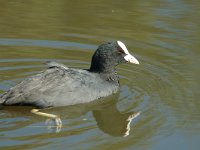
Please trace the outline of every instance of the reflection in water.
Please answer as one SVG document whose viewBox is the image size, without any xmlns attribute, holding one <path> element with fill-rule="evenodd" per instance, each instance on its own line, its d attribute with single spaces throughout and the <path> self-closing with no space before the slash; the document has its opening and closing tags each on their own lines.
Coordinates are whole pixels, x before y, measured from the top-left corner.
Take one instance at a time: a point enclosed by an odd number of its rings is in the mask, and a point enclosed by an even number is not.
<svg viewBox="0 0 200 150">
<path fill-rule="evenodd" d="M 135 113 L 129 116 L 127 120 L 127 122 L 128 122 L 126 127 L 126 131 L 124 135 L 124 137 L 128 136 L 130 133 L 131 127 L 131 123 L 133 120 L 134 119 L 140 115 L 140 112 L 136 112 L 138 113 Z"/>
<path fill-rule="evenodd" d="M 130 134 L 131 126 L 131 122 L 141 113 L 139 112 L 132 112 L 122 113 L 116 108 L 118 94 L 117 94 L 105 99 L 101 99 L 90 103 L 82 104 L 71 106 L 57 108 L 43 109 L 44 111 L 42 112 L 50 113 L 54 113 L 61 116 L 62 121 L 67 121 L 65 120 L 70 119 L 77 118 L 91 111 L 97 123 L 98 128 L 102 130 L 103 132 L 112 136 L 118 136 L 125 137 L 129 135 Z M 62 130 L 60 126 L 55 126 L 55 122 L 54 122 L 50 119 L 46 119 L 46 125 L 33 125 L 39 120 L 43 122 L 45 118 L 41 116 L 34 115 L 30 113 L 31 107 L 21 106 L 15 107 L 17 106 L 4 106 L 6 107 L 1 107 L 1 114 L 3 110 L 3 112 L 1 120 L 4 120 L 5 118 L 9 118 L 9 120 L 15 119 L 13 121 L 18 117 L 22 116 L 26 117 L 24 127 L 28 126 L 32 128 L 43 127 L 41 128 L 47 127 L 48 130 L 54 132 L 59 132 Z M 69 127 L 67 125 L 63 125 L 64 129 Z M 12 130 L 12 128 L 7 128 L 8 130 Z M 1 126 L 2 130 L 5 127 Z M 21 126 L 20 128 L 23 126 L 19 124 Z"/>
<path fill-rule="evenodd" d="M 92 113 L 97 123 L 98 128 L 102 130 L 103 132 L 108 134 L 112 136 L 128 136 L 130 131 L 130 124 L 132 120 L 136 118 L 139 114 L 139 112 L 137 113 L 134 112 L 122 113 L 117 109 L 117 100 L 118 98 L 117 93 L 116 95 L 110 96 L 102 101 L 101 100 L 93 102 L 86 104 L 82 104 L 73 106 L 65 107 L 61 109 L 56 111 L 57 114 L 67 114 L 65 115 L 61 115 L 61 119 L 75 118 L 80 116 L 90 111 L 92 111 Z M 51 110 L 47 111 L 50 112 L 50 111 Z"/>
<path fill-rule="evenodd" d="M 104 132 L 110 135 L 115 136 L 124 136 L 124 137 L 129 135 L 130 133 L 130 125 L 131 121 L 137 117 L 140 113 L 141 112 L 133 113 L 135 112 L 122 113 L 117 110 L 116 103 L 115 104 L 109 105 L 108 105 L 100 110 L 93 110 L 93 115 L 96 121 L 99 128 Z"/>
</svg>

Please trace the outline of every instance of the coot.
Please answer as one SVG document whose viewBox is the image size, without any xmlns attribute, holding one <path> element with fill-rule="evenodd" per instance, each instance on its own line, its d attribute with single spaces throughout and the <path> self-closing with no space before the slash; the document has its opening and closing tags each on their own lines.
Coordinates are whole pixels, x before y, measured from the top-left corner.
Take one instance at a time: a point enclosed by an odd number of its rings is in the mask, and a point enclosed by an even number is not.
<svg viewBox="0 0 200 150">
<path fill-rule="evenodd" d="M 69 68 L 62 64 L 54 62 L 48 62 L 48 69 L 26 79 L 2 95 L 0 97 L 0 103 L 3 105 L 31 105 L 40 108 L 52 107 L 72 105 L 76 104 L 89 102 L 99 98 L 107 96 L 117 92 L 119 88 L 119 79 L 115 68 L 118 64 L 126 62 L 134 63 L 135 64 L 139 64 L 138 60 L 129 53 L 125 45 L 120 41 L 114 42 L 108 42 L 103 44 L 98 47 L 94 54 L 92 58 L 90 69 L 86 70 L 82 69 Z"/>
</svg>

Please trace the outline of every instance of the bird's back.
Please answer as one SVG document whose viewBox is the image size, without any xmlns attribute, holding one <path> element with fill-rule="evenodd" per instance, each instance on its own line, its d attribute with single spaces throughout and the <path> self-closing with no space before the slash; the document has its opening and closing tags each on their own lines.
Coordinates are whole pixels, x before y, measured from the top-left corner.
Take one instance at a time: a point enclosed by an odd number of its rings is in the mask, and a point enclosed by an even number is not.
<svg viewBox="0 0 200 150">
<path fill-rule="evenodd" d="M 81 103 L 89 102 L 98 98 L 107 96 L 118 91 L 118 85 L 107 81 L 101 78 L 100 74 L 90 72 L 86 70 L 68 68 L 61 64 L 54 63 L 50 64 L 50 68 L 45 71 L 41 72 L 38 74 L 28 78 L 23 81 L 17 85 L 1 96 L 0 103 L 3 103 L 5 105 L 33 105 L 39 107 L 63 106 L 76 104 Z"/>
</svg>

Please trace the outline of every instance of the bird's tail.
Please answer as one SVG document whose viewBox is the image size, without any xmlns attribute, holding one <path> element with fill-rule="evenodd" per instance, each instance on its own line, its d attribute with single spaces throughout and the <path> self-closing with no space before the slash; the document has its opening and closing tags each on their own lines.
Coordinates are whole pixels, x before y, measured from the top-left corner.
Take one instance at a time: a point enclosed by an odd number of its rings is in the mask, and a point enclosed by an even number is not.
<svg viewBox="0 0 200 150">
<path fill-rule="evenodd" d="M 3 93 L 1 96 L 0 94 L 0 104 L 1 106 L 4 102 L 5 101 L 3 97 Z"/>
</svg>

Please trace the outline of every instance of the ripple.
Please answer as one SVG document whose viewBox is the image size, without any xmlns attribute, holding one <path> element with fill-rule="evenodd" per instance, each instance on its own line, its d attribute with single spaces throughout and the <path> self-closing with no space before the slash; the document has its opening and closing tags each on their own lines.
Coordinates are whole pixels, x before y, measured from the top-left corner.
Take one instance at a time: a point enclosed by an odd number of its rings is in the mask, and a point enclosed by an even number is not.
<svg viewBox="0 0 200 150">
<path fill-rule="evenodd" d="M 58 137 L 52 128 L 51 130 L 44 128 L 44 118 L 40 118 L 31 114 L 28 109 L 22 108 L 17 108 L 13 110 L 4 111 L 1 121 L 3 122 L 1 129 L 2 129 L 1 133 L 6 133 L 12 135 L 12 139 L 8 136 L 8 141 L 22 140 L 23 142 L 17 144 L 33 143 L 32 138 L 36 138 L 38 140 L 43 140 L 43 145 L 47 145 L 46 143 L 62 140 L 65 138 L 69 145 L 75 138 L 79 137 L 78 143 L 84 142 L 87 144 L 91 139 L 98 139 L 101 141 L 107 140 L 109 136 L 123 137 L 125 133 L 130 136 L 141 137 L 141 140 L 147 140 L 149 136 L 155 135 L 158 129 L 161 129 L 159 133 L 169 130 L 173 132 L 177 121 L 185 120 L 178 115 L 185 111 L 185 105 L 190 104 L 186 101 L 192 97 L 191 93 L 187 92 L 186 86 L 188 85 L 189 74 L 180 72 L 180 70 L 169 65 L 164 62 L 154 59 L 149 56 L 143 56 L 137 55 L 141 63 L 140 65 L 125 64 L 118 67 L 118 71 L 120 76 L 120 81 L 121 85 L 119 95 L 115 95 L 105 99 L 105 103 L 91 104 L 87 104 L 79 106 L 72 106 L 65 108 L 46 110 L 52 113 L 60 114 L 63 120 L 64 126 Z M 58 58 L 50 59 L 26 58 L 0 59 L 0 69 L 1 73 L 0 88 L 2 92 L 7 90 L 22 80 L 26 77 L 34 74 L 41 70 L 46 66 L 41 63 L 51 60 L 63 63 L 68 66 L 83 68 L 88 68 L 90 64 L 90 59 L 86 60 L 77 58 L 75 52 L 66 51 L 67 59 L 62 59 Z M 97 45 L 89 44 L 78 44 L 74 42 L 65 42 L 60 45 L 60 43 L 56 41 L 52 41 L 38 40 L 25 40 L 21 39 L 17 40 L 13 39 L 0 39 L 0 45 L 4 45 L 11 46 L 15 45 L 24 47 L 29 46 L 43 47 L 64 48 L 74 47 L 74 49 L 95 49 Z M 127 121 L 130 116 L 137 112 L 141 112 L 141 114 L 137 119 L 132 121 Z M 9 114 L 14 117 L 9 119 L 11 122 L 7 122 L 6 118 L 9 118 Z M 179 65 L 180 61 L 174 61 Z M 4 40 L 8 41 L 3 44 Z M 82 136 L 87 137 L 82 139 Z"/>
<path fill-rule="evenodd" d="M 165 129 L 165 130 L 161 130 L 160 134 L 166 130 L 174 131 L 176 124 L 180 124 L 180 122 L 185 122 L 185 117 L 181 116 L 188 111 L 188 115 L 195 106 L 191 106 L 191 101 L 193 98 L 192 92 L 188 91 L 188 87 L 191 86 L 192 77 L 189 73 L 185 71 L 188 69 L 183 69 L 181 65 L 180 69 L 179 67 L 175 68 L 167 64 L 160 61 L 153 60 L 147 57 L 140 57 L 141 64 L 139 66 L 135 66 L 128 64 L 121 68 L 120 69 L 122 80 L 122 84 L 124 83 L 127 87 L 122 87 L 121 92 L 121 98 L 119 104 L 123 111 L 133 111 L 137 110 L 142 111 L 142 115 L 145 115 L 147 120 L 153 118 L 151 124 L 155 124 L 160 118 L 162 121 L 160 128 Z M 122 96 L 126 94 L 126 97 Z"/>
<path fill-rule="evenodd" d="M 75 47 L 77 47 L 81 49 L 92 49 L 92 50 L 96 48 L 96 46 L 94 45 L 83 44 L 74 42 L 58 41 L 43 40 L 39 40 L 23 39 L 12 39 L 4 38 L 0 38 L 0 45 L 5 46 L 29 46 L 42 47 L 55 48 L 66 49 L 70 47 L 70 48 Z"/>
</svg>

